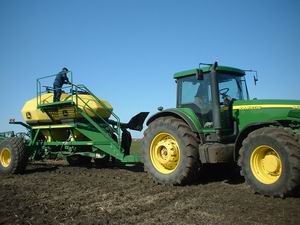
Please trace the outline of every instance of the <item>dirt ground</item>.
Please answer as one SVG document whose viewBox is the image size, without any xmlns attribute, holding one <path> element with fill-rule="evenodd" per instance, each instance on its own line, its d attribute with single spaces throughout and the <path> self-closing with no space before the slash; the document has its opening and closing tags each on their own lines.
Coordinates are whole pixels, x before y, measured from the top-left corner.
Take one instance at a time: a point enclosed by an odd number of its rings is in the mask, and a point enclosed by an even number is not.
<svg viewBox="0 0 300 225">
<path fill-rule="evenodd" d="M 29 165 L 24 175 L 0 176 L 0 224 L 130 224 L 222 224 L 300 224 L 300 198 L 288 198 L 284 199 L 264 197 L 253 193 L 240 177 L 232 175 L 231 169 L 218 166 L 209 170 L 209 174 L 197 183 L 182 187 L 173 187 L 154 184 L 141 167 L 120 168 L 122 167 L 99 169 L 93 167 L 87 168 L 70 167 L 62 161 L 36 162 Z"/>
</svg>

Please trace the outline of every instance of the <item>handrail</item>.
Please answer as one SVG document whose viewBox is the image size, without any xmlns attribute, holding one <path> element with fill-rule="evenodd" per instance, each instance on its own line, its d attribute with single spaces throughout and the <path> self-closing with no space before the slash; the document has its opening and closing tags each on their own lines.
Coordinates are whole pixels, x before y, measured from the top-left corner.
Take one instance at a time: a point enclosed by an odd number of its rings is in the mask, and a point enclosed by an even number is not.
<svg viewBox="0 0 300 225">
<path fill-rule="evenodd" d="M 39 78 L 36 80 L 37 96 L 37 106 L 38 106 L 42 103 L 41 96 L 41 95 L 46 92 L 42 92 L 42 88 L 40 87 L 42 87 L 41 80 L 44 80 L 48 78 L 55 77 L 57 76 L 57 74 L 53 74 L 53 75 L 44 76 Z M 67 86 L 63 88 L 61 88 L 62 90 L 67 88 L 71 87 L 71 91 L 73 92 L 73 85 L 72 87 L 73 81 L 73 76 L 72 71 L 68 71 L 67 74 L 68 75 L 70 75 L 71 85 L 69 86 Z M 73 97 L 72 95 L 72 99 L 73 101 Z"/>
<path fill-rule="evenodd" d="M 85 105 L 86 106 L 90 109 L 88 110 L 91 110 L 94 114 L 96 116 L 101 120 L 107 125 L 110 125 L 107 121 L 98 114 L 94 109 L 89 106 L 87 102 L 77 95 L 77 98 L 81 100 Z M 120 134 L 119 130 L 114 130 L 116 131 L 118 136 L 120 136 Z M 78 104 L 77 105 L 78 107 Z"/>
<path fill-rule="evenodd" d="M 110 124 L 100 115 L 92 108 L 90 107 L 86 101 L 79 96 L 79 91 L 83 91 L 92 96 L 97 103 L 110 114 L 114 117 L 116 121 L 117 129 L 116 129 L 112 127 L 115 132 L 117 133 L 118 141 L 118 142 L 120 146 L 121 138 L 121 125 L 120 118 L 110 109 L 93 93 L 84 85 L 81 84 L 77 85 L 73 84 L 73 76 L 71 71 L 67 72 L 70 73 L 71 77 L 71 84 L 67 86 L 60 88 L 63 90 L 69 88 L 70 88 L 71 95 L 66 99 L 65 100 L 69 99 L 70 96 L 72 101 L 79 109 L 78 104 L 78 99 L 80 99 L 84 104 L 84 106 L 87 106 L 92 113 L 103 122 L 107 125 L 110 126 Z M 41 105 L 43 105 L 41 95 L 44 93 L 48 92 L 50 90 L 42 91 L 42 87 L 41 80 L 53 77 L 57 75 L 58 74 L 54 74 L 54 75 L 45 76 L 37 79 L 36 85 L 37 87 L 37 108 Z M 102 131 L 98 129 L 98 124 L 90 118 L 91 119 L 90 123 L 95 122 L 96 126 L 93 123 L 92 125 L 96 127 L 101 133 L 103 133 Z M 85 112 L 84 113 L 88 116 Z M 106 132 L 105 135 L 107 135 Z"/>
<path fill-rule="evenodd" d="M 116 119 L 118 124 L 120 124 L 120 118 L 112 111 L 95 95 L 84 85 L 80 84 L 81 85 L 76 85 L 72 84 L 76 87 L 82 90 L 84 90 L 88 92 L 88 94 L 92 95 L 97 102 L 108 112 L 111 113 L 112 116 Z"/>
<path fill-rule="evenodd" d="M 101 134 L 102 132 L 102 135 L 106 136 L 110 138 L 112 137 L 110 136 L 108 136 L 107 133 L 103 132 L 100 128 L 99 130 L 99 126 L 91 117 L 90 118 L 86 112 L 85 115 L 89 117 L 91 121 L 89 121 Z M 104 120 L 103 119 L 103 118 L 96 113 L 91 107 L 86 104 L 97 117 L 101 119 L 108 125 L 110 125 Z M 121 147 L 120 145 L 121 141 L 120 136 L 120 132 L 115 130 L 115 129 L 109 126 L 112 129 L 116 132 L 117 132 L 118 141 L 117 141 L 119 145 L 119 147 Z M 79 110 L 83 111 L 85 110 L 83 110 L 78 107 Z M 96 124 L 93 124 L 94 123 Z"/>
<path fill-rule="evenodd" d="M 91 111 L 106 124 L 109 125 L 111 125 L 97 113 L 81 98 L 79 97 L 78 93 L 78 89 L 84 91 L 86 91 L 89 95 L 93 96 L 93 97 L 96 101 L 98 103 L 109 113 L 117 120 L 117 131 L 118 141 L 120 144 L 120 136 L 121 132 L 120 125 L 120 118 L 111 110 L 95 95 L 85 86 L 83 85 L 78 85 L 72 84 L 75 88 L 76 104 L 78 107 L 78 98 L 87 106 L 88 106 Z"/>
</svg>

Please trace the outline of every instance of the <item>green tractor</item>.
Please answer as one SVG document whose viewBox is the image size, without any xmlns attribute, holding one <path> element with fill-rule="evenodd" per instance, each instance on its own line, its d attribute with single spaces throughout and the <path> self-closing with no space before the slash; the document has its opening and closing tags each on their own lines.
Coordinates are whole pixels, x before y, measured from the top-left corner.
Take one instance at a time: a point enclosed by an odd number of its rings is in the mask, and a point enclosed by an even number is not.
<svg viewBox="0 0 300 225">
<path fill-rule="evenodd" d="M 292 195 L 299 190 L 300 182 L 300 101 L 294 100 L 250 100 L 246 84 L 245 71 L 240 69 L 230 67 L 220 66 L 215 63 L 199 68 L 181 72 L 174 74 L 177 85 L 177 108 L 163 110 L 159 108 L 159 112 L 151 117 L 147 122 L 148 127 L 144 133 L 143 146 L 143 161 L 146 170 L 156 182 L 164 184 L 180 185 L 189 183 L 198 178 L 201 171 L 207 164 L 226 163 L 237 163 L 241 169 L 241 174 L 255 192 L 269 196 L 278 196 L 282 197 Z"/>
</svg>

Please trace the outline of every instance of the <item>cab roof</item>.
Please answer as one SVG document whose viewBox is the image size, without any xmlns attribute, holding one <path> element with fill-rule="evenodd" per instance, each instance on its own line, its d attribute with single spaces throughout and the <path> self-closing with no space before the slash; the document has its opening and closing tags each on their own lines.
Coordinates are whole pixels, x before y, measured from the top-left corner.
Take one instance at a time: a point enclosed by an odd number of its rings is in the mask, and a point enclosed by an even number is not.
<svg viewBox="0 0 300 225">
<path fill-rule="evenodd" d="M 245 71 L 237 68 L 224 66 L 218 66 L 216 69 L 217 72 L 221 72 L 233 74 L 238 76 L 242 76 L 245 75 Z M 187 70 L 175 73 L 174 75 L 174 79 L 177 79 L 183 77 L 194 75 L 197 73 L 197 69 L 200 69 L 198 68 L 194 68 L 196 69 Z M 201 69 L 203 72 L 204 73 L 208 73 L 211 71 L 211 67 L 207 66 L 206 67 L 202 67 Z"/>
</svg>

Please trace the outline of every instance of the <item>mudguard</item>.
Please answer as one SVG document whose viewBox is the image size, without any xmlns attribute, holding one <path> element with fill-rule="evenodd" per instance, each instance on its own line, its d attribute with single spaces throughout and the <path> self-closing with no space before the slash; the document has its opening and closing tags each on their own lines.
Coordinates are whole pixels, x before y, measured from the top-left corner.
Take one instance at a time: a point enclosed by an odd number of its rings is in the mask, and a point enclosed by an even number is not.
<svg viewBox="0 0 300 225">
<path fill-rule="evenodd" d="M 194 111 L 189 108 L 175 108 L 173 109 L 168 109 L 157 113 L 151 116 L 148 120 L 146 124 L 147 125 L 148 125 L 153 121 L 158 118 L 162 117 L 171 116 L 182 119 L 184 121 L 189 125 L 193 132 L 201 133 L 202 127 L 198 117 L 197 116 L 194 112 Z"/>
</svg>

